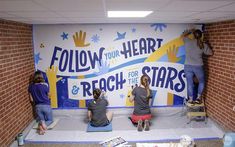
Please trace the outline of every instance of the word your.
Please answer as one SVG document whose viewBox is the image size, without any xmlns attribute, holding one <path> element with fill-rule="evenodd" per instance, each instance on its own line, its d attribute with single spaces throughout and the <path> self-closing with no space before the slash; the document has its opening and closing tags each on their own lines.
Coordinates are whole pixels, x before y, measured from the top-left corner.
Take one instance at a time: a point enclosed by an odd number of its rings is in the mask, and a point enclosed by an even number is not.
<svg viewBox="0 0 235 147">
<path fill-rule="evenodd" d="M 105 59 L 107 60 L 115 58 L 120 57 L 119 50 L 115 50 L 115 51 L 104 53 L 104 54 L 106 58 Z"/>
</svg>

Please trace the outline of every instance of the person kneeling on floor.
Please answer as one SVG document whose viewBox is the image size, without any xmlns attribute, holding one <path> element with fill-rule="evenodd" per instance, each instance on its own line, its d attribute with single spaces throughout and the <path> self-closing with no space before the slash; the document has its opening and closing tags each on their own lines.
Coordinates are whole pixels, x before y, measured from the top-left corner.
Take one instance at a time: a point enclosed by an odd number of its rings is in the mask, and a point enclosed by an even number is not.
<svg viewBox="0 0 235 147">
<path fill-rule="evenodd" d="M 113 116 L 112 112 L 107 112 L 107 110 L 108 102 L 106 98 L 105 100 L 104 93 L 99 89 L 95 89 L 93 92 L 93 94 L 94 100 L 91 101 L 88 106 L 88 118 L 91 125 L 95 127 L 100 127 L 109 125 L 111 123 L 112 117 Z"/>
<path fill-rule="evenodd" d="M 137 128 L 138 131 L 142 131 L 143 129 L 143 125 L 145 131 L 149 131 L 151 117 L 152 117 L 150 109 L 150 107 L 152 96 L 151 91 L 149 88 L 149 78 L 147 75 L 143 75 L 141 78 L 140 82 L 140 86 L 134 88 L 132 92 L 132 94 L 129 98 L 129 101 L 132 102 L 134 101 L 134 109 L 133 113 L 131 117 L 131 121 L 134 123 L 138 123 Z"/>
<path fill-rule="evenodd" d="M 37 71 L 34 73 L 33 82 L 29 84 L 28 90 L 31 102 L 34 103 L 37 115 L 39 119 L 38 129 L 38 133 L 41 135 L 43 135 L 47 129 L 47 125 L 48 126 L 53 122 L 53 118 L 50 99 L 49 98 L 49 87 L 47 83 L 45 81 L 41 72 L 39 71 Z"/>
</svg>

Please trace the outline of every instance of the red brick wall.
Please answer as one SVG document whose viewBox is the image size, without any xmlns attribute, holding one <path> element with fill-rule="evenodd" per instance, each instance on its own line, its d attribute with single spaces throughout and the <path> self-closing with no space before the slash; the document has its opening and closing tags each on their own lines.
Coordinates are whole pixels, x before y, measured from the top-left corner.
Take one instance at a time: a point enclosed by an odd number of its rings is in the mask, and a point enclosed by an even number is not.
<svg viewBox="0 0 235 147">
<path fill-rule="evenodd" d="M 213 57 L 205 58 L 206 64 L 206 71 L 208 78 L 207 84 L 205 92 L 206 102 L 208 115 L 217 122 L 225 128 L 230 130 L 235 131 L 235 113 L 233 110 L 233 106 L 235 106 L 235 19 L 234 20 L 222 22 L 207 24 L 205 28 L 206 32 L 206 37 L 212 45 L 214 52 Z"/>
<path fill-rule="evenodd" d="M 15 138 L 30 122 L 33 118 L 32 107 L 29 101 L 27 89 L 28 85 L 29 77 L 34 71 L 33 47 L 32 40 L 32 26 L 30 25 L 8 21 L 2 20 L 0 18 L 0 78 L 1 76 L 0 85 L 0 146 L 9 146 Z"/>
<path fill-rule="evenodd" d="M 32 107 L 29 102 L 27 90 L 29 77 L 34 71 L 32 36 L 32 26 L 20 23 L 2 20 L 0 20 L 0 78 L 1 76 L 0 85 L 0 146 L 7 146 L 14 140 L 15 136 L 27 126 L 33 118 Z M 232 109 L 235 104 L 235 20 L 231 21 L 208 24 L 206 26 L 206 37 L 212 45 L 215 54 L 209 58 L 205 58 L 206 71 L 208 78 L 205 94 L 208 115 L 213 119 L 226 128 L 235 131 L 235 113 Z"/>
</svg>

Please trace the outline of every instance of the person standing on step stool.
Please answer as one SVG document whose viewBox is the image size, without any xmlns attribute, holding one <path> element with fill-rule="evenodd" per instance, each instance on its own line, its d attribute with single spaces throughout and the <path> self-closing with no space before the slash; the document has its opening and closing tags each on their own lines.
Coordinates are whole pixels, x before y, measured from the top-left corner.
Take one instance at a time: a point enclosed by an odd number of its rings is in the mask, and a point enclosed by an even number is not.
<svg viewBox="0 0 235 147">
<path fill-rule="evenodd" d="M 205 83 L 205 79 L 203 65 L 203 60 L 202 58 L 203 54 L 208 55 L 213 55 L 213 52 L 210 47 L 209 44 L 202 40 L 202 32 L 199 30 L 192 29 L 190 30 L 186 30 L 181 36 L 182 40 L 183 39 L 185 46 L 186 56 L 184 70 L 187 82 L 187 86 L 188 98 L 189 98 L 188 102 L 191 103 L 195 103 L 200 104 L 201 102 L 201 97 L 204 89 Z M 198 80 L 199 81 L 197 93 L 197 97 L 195 101 L 193 101 L 193 96 L 194 84 L 193 79 L 194 75 Z"/>
<path fill-rule="evenodd" d="M 105 99 L 105 93 L 104 93 L 99 89 L 95 89 L 93 92 L 93 94 L 94 100 L 91 101 L 88 106 L 88 119 L 91 125 L 95 127 L 107 126 L 108 125 L 111 123 L 113 114 L 112 112 L 107 112 L 108 101 L 109 100 Z"/>
<path fill-rule="evenodd" d="M 47 83 L 45 83 L 45 81 L 41 72 L 40 71 L 36 71 L 34 74 L 33 81 L 30 85 L 29 83 L 28 91 L 30 96 L 31 103 L 32 101 L 35 105 L 36 113 L 39 119 L 38 130 L 40 135 L 43 135 L 47 129 L 47 125 L 48 127 L 53 121 L 52 111 L 50 103 L 49 94 L 49 88 Z"/>
<path fill-rule="evenodd" d="M 144 129 L 145 131 L 149 131 L 151 117 L 152 117 L 150 109 L 150 106 L 152 97 L 152 93 L 149 87 L 149 77 L 146 75 L 142 75 L 140 81 L 140 86 L 134 88 L 132 92 L 132 94 L 129 99 L 130 103 L 134 101 L 134 109 L 133 113 L 131 117 L 131 121 L 134 123 L 138 123 L 137 125 L 137 129 L 138 131 L 142 131 L 143 130 L 143 126 L 144 124 Z"/>
</svg>

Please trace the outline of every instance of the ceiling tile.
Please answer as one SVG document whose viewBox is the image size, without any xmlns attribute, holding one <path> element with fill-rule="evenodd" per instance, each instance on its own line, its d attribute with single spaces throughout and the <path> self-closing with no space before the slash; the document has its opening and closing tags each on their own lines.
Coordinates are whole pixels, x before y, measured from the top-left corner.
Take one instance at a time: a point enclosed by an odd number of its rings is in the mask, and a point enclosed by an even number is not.
<svg viewBox="0 0 235 147">
<path fill-rule="evenodd" d="M 191 18 L 193 20 L 203 21 L 206 20 L 211 20 L 216 21 L 218 18 L 218 20 L 222 18 L 227 19 L 235 19 L 235 13 L 225 12 L 201 12 L 203 13 L 198 13 L 188 17 Z"/>
<path fill-rule="evenodd" d="M 77 18 L 73 17 L 75 18 L 67 18 L 69 19 L 71 23 L 107 23 L 108 21 L 108 19 L 104 18 Z"/>
<path fill-rule="evenodd" d="M 211 22 L 223 20 L 234 19 L 235 15 L 234 13 L 235 9 L 235 0 L 0 0 L 0 18 L 29 23 L 36 24 L 46 24 L 69 23 L 153 23 L 157 22 L 168 23 L 184 23 L 207 22 Z M 153 10 L 154 12 L 145 18 L 115 18 L 111 19 L 106 17 L 106 10 Z"/>
<path fill-rule="evenodd" d="M 25 0 L 20 0 L 18 1 L 0 1 L 0 11 L 44 11 L 47 9 L 31 1 Z"/>
<path fill-rule="evenodd" d="M 171 18 L 169 19 L 181 18 L 186 17 L 197 13 L 199 12 L 191 12 L 175 11 L 159 11 L 155 12 L 148 17 L 151 18 L 149 17 L 154 18 L 168 19 Z"/>
<path fill-rule="evenodd" d="M 235 2 L 226 6 L 221 7 L 213 10 L 214 11 L 231 11 L 235 12 Z"/>
<path fill-rule="evenodd" d="M 52 17 L 58 17 L 60 16 L 56 14 L 56 13 L 48 11 L 36 11 L 24 12 L 20 11 L 18 12 L 14 12 L 11 11 L 7 13 L 10 14 L 21 17 L 27 17 L 25 18 L 32 17 L 43 17 L 43 18 L 47 17 L 51 18 Z"/>
<path fill-rule="evenodd" d="M 88 18 L 93 17 L 93 18 L 98 17 L 106 17 L 104 12 L 102 11 L 65 11 L 61 12 L 60 11 L 56 12 L 56 13 L 64 17 L 81 17 L 85 18 L 84 17 Z"/>
<path fill-rule="evenodd" d="M 139 10 L 146 10 L 144 11 L 151 10 L 157 10 L 167 5 L 168 4 L 170 0 L 107 0 L 105 1 L 106 9 L 106 10 L 110 10 L 115 11 L 120 10 L 124 11 L 124 10 L 128 11 Z"/>
<path fill-rule="evenodd" d="M 70 20 L 69 20 L 66 18 L 59 17 L 47 18 L 37 17 L 33 17 L 35 18 L 26 18 L 29 19 L 33 22 L 33 24 L 59 24 L 64 23 L 62 24 L 67 23 L 71 23 Z M 37 23 L 34 23 L 35 21 Z"/>
<path fill-rule="evenodd" d="M 39 21 L 50 21 L 48 20 L 53 21 L 68 21 L 68 19 L 60 17 L 51 17 L 53 18 L 45 17 L 32 17 L 34 18 L 30 18 L 28 19 Z"/>
<path fill-rule="evenodd" d="M 102 0 L 33 0 L 37 3 L 50 9 L 50 10 L 59 11 L 102 11 L 103 9 L 103 5 Z"/>
<path fill-rule="evenodd" d="M 199 11 L 197 12 L 204 11 L 208 11 L 215 8 L 220 7 L 224 5 L 230 4 L 231 2 L 232 1 L 227 1 L 219 0 L 221 1 L 216 1 L 210 0 L 212 1 L 207 0 L 203 1 L 191 0 L 193 1 L 173 1 L 167 6 L 163 9 L 161 10 L 166 11 Z"/>
<path fill-rule="evenodd" d="M 0 18 L 7 18 L 11 17 L 15 17 L 17 16 L 11 15 L 9 14 L 4 12 L 0 12 Z"/>
</svg>

